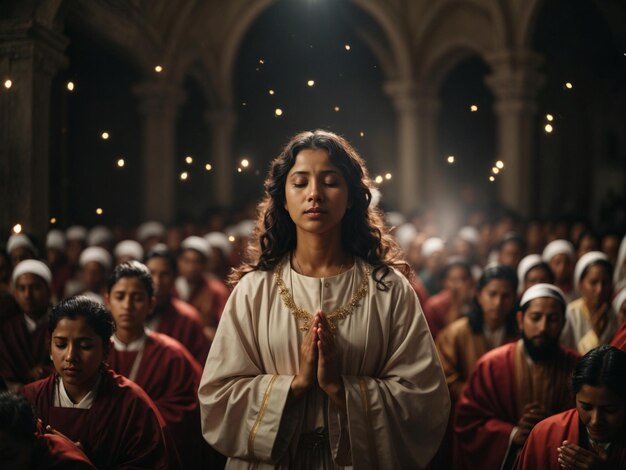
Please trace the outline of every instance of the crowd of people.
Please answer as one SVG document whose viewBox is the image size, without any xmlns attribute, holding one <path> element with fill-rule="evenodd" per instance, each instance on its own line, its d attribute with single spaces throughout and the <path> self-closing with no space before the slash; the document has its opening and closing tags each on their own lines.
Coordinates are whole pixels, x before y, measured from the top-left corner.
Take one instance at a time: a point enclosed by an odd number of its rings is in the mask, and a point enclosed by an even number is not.
<svg viewBox="0 0 626 470">
<path fill-rule="evenodd" d="M 451 236 L 444 237 L 429 214 L 409 218 L 378 210 L 364 161 L 343 137 L 319 130 L 296 135 L 271 165 L 256 218 L 225 227 L 188 224 L 167 227 L 153 220 L 131 229 L 73 226 L 48 232 L 44 246 L 26 234 L 10 234 L 0 257 L 0 459 L 16 468 L 52 468 L 69 462 L 77 468 L 372 468 L 489 469 L 626 468 L 626 235 L 614 231 L 597 235 L 583 222 L 521 221 L 508 212 L 492 220 L 478 210 Z"/>
</svg>

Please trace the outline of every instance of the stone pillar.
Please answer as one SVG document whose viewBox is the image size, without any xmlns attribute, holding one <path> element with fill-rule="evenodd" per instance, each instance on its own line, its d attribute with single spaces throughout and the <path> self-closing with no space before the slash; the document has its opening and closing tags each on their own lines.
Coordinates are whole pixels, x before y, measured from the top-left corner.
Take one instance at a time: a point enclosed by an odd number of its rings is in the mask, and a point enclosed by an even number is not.
<svg viewBox="0 0 626 470">
<path fill-rule="evenodd" d="M 384 85 L 384 90 L 391 98 L 396 113 L 398 166 L 399 209 L 406 214 L 423 204 L 420 181 L 423 174 L 423 163 L 418 152 L 418 123 L 416 94 L 414 84 L 410 82 L 389 82 Z"/>
<path fill-rule="evenodd" d="M 486 78 L 486 83 L 494 95 L 494 109 L 497 119 L 497 142 L 496 159 L 504 162 L 504 171 L 497 178 L 498 184 L 499 202 L 523 216 L 529 216 L 537 207 L 537 192 L 533 189 L 532 182 L 535 177 L 535 157 L 533 146 L 533 118 L 537 108 L 535 99 L 538 90 L 543 83 L 543 78 L 536 70 L 541 61 L 538 55 L 528 52 L 518 52 L 516 53 L 504 53 L 487 57 L 493 73 Z"/>
<path fill-rule="evenodd" d="M 27 232 L 42 236 L 46 233 L 49 222 L 49 183 L 51 82 L 58 70 L 68 64 L 64 52 L 69 40 L 61 34 L 51 30 L 31 20 L 26 22 L 10 21 L 0 21 L 0 198 L 2 209 L 0 213 L 0 229 L 5 229 L 19 222 Z M 8 78 L 13 84 L 8 90 L 4 84 Z"/>
<path fill-rule="evenodd" d="M 228 207 L 232 206 L 234 200 L 233 187 L 235 167 L 232 152 L 232 137 L 237 121 L 235 112 L 230 109 L 217 109 L 206 112 L 206 119 L 211 129 L 211 158 L 214 163 L 215 179 L 216 185 L 213 189 L 213 193 L 214 201 L 221 207 Z"/>
<path fill-rule="evenodd" d="M 399 209 L 405 213 L 429 203 L 436 190 L 436 183 L 434 179 L 436 175 L 436 117 L 439 107 L 439 102 L 433 93 L 423 87 L 417 87 L 413 82 L 389 82 L 385 84 L 385 92 L 391 97 L 397 116 L 397 127 L 399 187 Z"/>
<path fill-rule="evenodd" d="M 143 82 L 134 87 L 133 91 L 140 100 L 139 109 L 143 119 L 143 143 L 142 148 L 143 182 L 143 206 L 142 215 L 145 220 L 156 220 L 168 223 L 174 219 L 176 204 L 176 183 L 177 179 L 175 154 L 176 148 L 176 120 L 179 108 L 183 102 L 185 95 L 179 87 L 161 81 Z"/>
</svg>

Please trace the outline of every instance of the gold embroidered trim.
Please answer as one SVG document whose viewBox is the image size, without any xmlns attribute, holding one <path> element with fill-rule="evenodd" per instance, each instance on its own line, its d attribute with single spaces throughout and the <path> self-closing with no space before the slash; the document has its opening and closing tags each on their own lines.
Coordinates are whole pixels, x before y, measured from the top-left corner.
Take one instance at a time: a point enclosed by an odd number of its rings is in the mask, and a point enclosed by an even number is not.
<svg viewBox="0 0 626 470">
<path fill-rule="evenodd" d="M 358 378 L 361 396 L 361 401 L 366 420 L 366 432 L 370 457 L 370 461 L 373 463 L 372 468 L 379 468 L 378 461 L 378 457 L 376 449 L 375 440 L 372 431 L 373 427 L 372 425 L 371 408 L 367 391 L 367 385 L 362 377 Z"/>
<path fill-rule="evenodd" d="M 299 330 L 308 331 L 313 319 L 313 314 L 299 307 L 295 302 L 289 290 L 286 286 L 282 278 L 283 263 L 281 263 L 274 274 L 274 278 L 284 305 L 288 308 L 296 319 L 305 322 Z M 350 299 L 347 304 L 338 308 L 326 315 L 331 327 L 332 331 L 336 331 L 338 321 L 350 315 L 358 304 L 368 293 L 368 286 L 371 269 L 368 267 L 361 283 Z"/>
<path fill-rule="evenodd" d="M 255 458 L 254 449 L 254 441 L 264 415 L 267 409 L 269 403 L 269 399 L 273 385 L 279 375 L 274 375 L 270 380 L 263 399 L 262 404 L 255 422 L 252 428 L 249 436 L 248 445 L 248 451 L 251 458 L 253 459 Z"/>
</svg>

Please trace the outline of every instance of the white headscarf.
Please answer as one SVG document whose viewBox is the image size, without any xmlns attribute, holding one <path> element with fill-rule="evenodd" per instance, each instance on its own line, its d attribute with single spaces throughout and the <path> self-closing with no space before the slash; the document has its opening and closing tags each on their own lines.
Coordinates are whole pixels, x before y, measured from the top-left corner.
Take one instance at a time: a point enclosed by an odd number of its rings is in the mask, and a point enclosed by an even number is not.
<svg viewBox="0 0 626 470">
<path fill-rule="evenodd" d="M 544 249 L 542 255 L 543 260 L 549 263 L 551 259 L 558 254 L 567 254 L 573 261 L 575 252 L 574 247 L 570 241 L 562 239 L 558 239 L 549 243 Z"/>
<path fill-rule="evenodd" d="M 517 271 L 518 281 L 518 294 L 522 293 L 524 289 L 524 284 L 525 278 L 529 271 L 535 267 L 543 262 L 542 257 L 537 254 L 531 254 L 526 256 L 522 259 L 518 265 Z"/>
<path fill-rule="evenodd" d="M 608 261 L 608 257 L 603 252 L 597 251 L 592 251 L 582 255 L 576 264 L 574 272 L 574 280 L 575 288 L 579 293 L 579 287 L 582 276 L 583 273 L 588 266 L 595 262 L 602 260 Z"/>
<path fill-rule="evenodd" d="M 554 285 L 546 283 L 540 283 L 532 286 L 524 293 L 520 302 L 520 307 L 522 308 L 531 301 L 537 298 L 552 298 L 558 301 L 564 308 L 566 305 L 565 297 L 561 289 Z"/>
<path fill-rule="evenodd" d="M 621 242 L 618 253 L 617 261 L 616 262 L 616 266 L 614 267 L 613 282 L 614 287 L 618 287 L 618 285 L 626 280 L 626 270 L 624 267 L 624 263 L 626 260 L 626 234 Z"/>
<path fill-rule="evenodd" d="M 50 270 L 46 264 L 41 261 L 32 259 L 28 259 L 20 262 L 15 267 L 12 274 L 12 280 L 14 284 L 21 275 L 28 273 L 36 275 L 41 278 L 50 286 L 52 282 L 52 274 Z"/>
</svg>

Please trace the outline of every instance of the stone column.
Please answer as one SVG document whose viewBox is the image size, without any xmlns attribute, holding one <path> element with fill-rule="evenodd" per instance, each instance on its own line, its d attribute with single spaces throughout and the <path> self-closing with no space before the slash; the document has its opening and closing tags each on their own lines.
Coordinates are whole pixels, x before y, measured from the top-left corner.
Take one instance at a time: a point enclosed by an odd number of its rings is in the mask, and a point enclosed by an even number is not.
<svg viewBox="0 0 626 470">
<path fill-rule="evenodd" d="M 206 119 L 211 129 L 211 158 L 214 163 L 215 179 L 216 185 L 213 189 L 213 196 L 216 203 L 221 207 L 227 208 L 233 205 L 233 187 L 235 167 L 232 152 L 232 137 L 237 121 L 235 112 L 228 108 L 220 109 L 211 110 L 206 113 Z"/>
<path fill-rule="evenodd" d="M 143 143 L 142 148 L 143 182 L 143 219 L 148 220 L 156 220 L 166 223 L 170 222 L 175 218 L 176 198 L 176 183 L 177 179 L 175 158 L 176 144 L 176 120 L 179 108 L 183 102 L 185 95 L 179 87 L 161 81 L 143 82 L 134 87 L 133 91 L 140 100 L 139 109 L 143 119 Z"/>
<path fill-rule="evenodd" d="M 434 94 L 424 87 L 419 87 L 411 82 L 387 82 L 384 89 L 391 98 L 397 115 L 397 127 L 399 187 L 400 192 L 399 196 L 400 210 L 406 213 L 421 206 L 428 204 L 435 194 L 436 186 L 435 176 L 436 172 L 436 116 L 440 105 Z"/>
<path fill-rule="evenodd" d="M 31 20 L 26 22 L 10 21 L 0 21 L 0 198 L 2 209 L 0 213 L 0 228 L 8 228 L 19 222 L 26 231 L 42 237 L 46 232 L 49 222 L 49 167 L 51 82 L 58 70 L 68 64 L 64 52 L 69 40 L 61 34 L 51 30 Z M 7 79 L 11 80 L 11 86 L 8 90 L 4 84 Z"/>
<path fill-rule="evenodd" d="M 418 152 L 418 127 L 417 104 L 415 88 L 413 82 L 389 82 L 384 85 L 384 90 L 391 98 L 396 113 L 398 166 L 399 209 L 406 214 L 418 207 L 423 203 L 421 192 L 420 177 L 423 173 L 423 163 Z"/>
<path fill-rule="evenodd" d="M 533 118 L 537 108 L 535 99 L 538 90 L 543 83 L 543 78 L 536 70 L 541 61 L 538 55 L 523 51 L 515 53 L 504 53 L 486 57 L 493 71 L 486 79 L 486 83 L 494 93 L 494 109 L 497 119 L 497 144 L 496 159 L 504 162 L 504 170 L 497 178 L 500 203 L 524 216 L 529 216 L 536 208 L 537 202 L 536 198 L 537 194 L 532 185 L 536 170 L 533 140 Z"/>
</svg>

